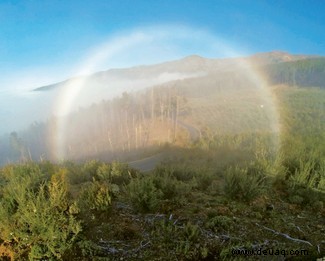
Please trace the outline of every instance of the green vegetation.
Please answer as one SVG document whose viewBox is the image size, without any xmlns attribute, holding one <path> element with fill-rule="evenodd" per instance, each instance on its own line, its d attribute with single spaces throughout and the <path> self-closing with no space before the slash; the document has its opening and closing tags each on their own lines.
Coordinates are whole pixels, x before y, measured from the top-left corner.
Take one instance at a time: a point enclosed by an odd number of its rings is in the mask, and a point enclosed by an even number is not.
<svg viewBox="0 0 325 261">
<path fill-rule="evenodd" d="M 170 158 L 149 173 L 141 173 L 119 162 L 109 164 L 94 160 L 79 164 L 71 162 L 55 164 L 45 161 L 38 163 L 29 162 L 4 166 L 0 173 L 0 254 L 3 259 L 12 260 L 20 259 L 77 260 L 84 258 L 118 260 L 122 257 L 133 260 L 213 260 L 241 258 L 231 255 L 234 250 L 251 251 L 272 249 L 289 250 L 308 250 L 308 256 L 297 256 L 297 259 L 314 259 L 325 255 L 324 228 L 325 207 L 325 143 L 325 112 L 319 110 L 325 100 L 324 90 L 284 88 L 276 90 L 278 99 L 282 103 L 283 135 L 280 146 L 277 150 L 273 147 L 272 134 L 263 132 L 254 135 L 246 134 L 220 134 L 209 131 L 203 132 L 201 139 L 186 148 L 173 147 L 165 148 Z M 299 107 L 304 100 L 304 108 Z"/>
<path fill-rule="evenodd" d="M 107 163 L 97 160 L 54 163 L 42 160 L 38 163 L 25 160 L 27 151 L 21 138 L 15 132 L 11 136 L 11 142 L 15 150 L 14 157 L 23 156 L 24 160 L 21 164 L 9 164 L 0 168 L 0 257 L 5 260 L 122 260 L 214 260 L 243 259 L 244 256 L 233 256 L 231 251 L 290 250 L 308 250 L 308 256 L 285 256 L 290 259 L 310 260 L 325 256 L 325 206 L 325 93 L 324 89 L 277 86 L 272 89 L 278 101 L 281 118 L 281 136 L 270 131 L 266 111 L 256 109 L 252 104 L 259 104 L 255 97 L 251 103 L 237 105 L 238 97 L 230 101 L 231 109 L 211 101 L 217 96 L 228 98 L 230 93 L 224 94 L 219 89 L 206 100 L 189 95 L 185 102 L 180 88 L 177 95 L 166 96 L 156 88 L 158 103 L 165 109 L 151 114 L 147 107 L 141 114 L 142 106 L 126 94 L 120 99 L 94 107 L 99 110 L 106 107 L 120 112 L 125 122 L 117 122 L 116 127 L 131 135 L 120 138 L 125 151 L 138 147 L 148 134 L 138 134 L 139 126 L 152 125 L 159 119 L 166 123 L 175 141 L 159 148 L 166 156 L 163 162 L 153 170 L 143 173 L 117 161 Z M 200 135 L 194 139 L 187 138 L 170 120 L 176 118 L 199 129 Z M 135 115 L 143 115 L 138 120 L 138 126 L 132 119 L 128 105 L 136 109 Z M 108 137 L 102 145 L 111 149 L 115 146 Z M 247 113 L 254 124 L 246 122 Z M 131 128 L 136 133 L 132 141 Z M 270 256 L 272 260 L 278 260 L 278 256 Z M 252 91 L 246 91 L 247 98 L 251 95 Z M 85 144 L 92 144 L 91 138 Z M 99 147 L 90 149 L 101 151 Z M 99 139 L 94 144 L 101 144 Z M 262 256 L 254 256 L 256 260 Z"/>
<path fill-rule="evenodd" d="M 226 171 L 224 179 L 225 184 L 225 188 L 224 188 L 226 195 L 233 199 L 243 200 L 247 201 L 251 201 L 257 197 L 262 194 L 263 190 L 265 187 L 265 180 L 266 176 L 259 175 L 259 173 L 250 173 L 247 168 L 242 168 L 234 167 L 236 168 L 231 168 Z"/>
<path fill-rule="evenodd" d="M 216 171 L 214 163 L 204 171 L 199 167 L 191 167 L 191 172 L 182 167 L 182 161 L 178 159 L 159 166 L 151 173 L 142 174 L 130 169 L 126 165 L 115 162 L 111 164 L 91 161 L 81 164 L 64 163 L 55 165 L 48 162 L 19 164 L 6 166 L 1 169 L 0 214 L 1 256 L 6 259 L 50 259 L 79 260 L 83 257 L 98 260 L 105 257 L 113 260 L 122 257 L 129 259 L 149 260 L 200 259 L 225 259 L 234 258 L 231 251 L 235 249 L 255 250 L 272 248 L 277 249 L 308 249 L 308 259 L 323 256 L 325 252 L 323 237 L 325 227 L 321 220 L 324 216 L 325 191 L 323 186 L 325 177 L 321 175 L 313 162 L 306 162 L 290 176 L 277 171 L 286 168 L 278 162 L 286 162 L 284 157 L 279 161 L 269 160 L 268 164 L 258 156 L 254 161 L 233 163 L 222 171 Z M 180 154 L 185 157 L 190 156 L 191 149 Z M 203 159 L 197 158 L 198 162 L 191 162 L 194 166 Z M 285 239 L 282 235 L 287 235 L 291 239 Z M 204 149 L 200 154 L 207 153 Z"/>
<path fill-rule="evenodd" d="M 269 65 L 264 68 L 265 73 L 269 79 L 273 84 L 285 84 L 290 85 L 307 87 L 312 86 L 316 87 L 325 88 L 325 57 L 320 58 L 306 59 L 295 61 Z"/>
<path fill-rule="evenodd" d="M 6 251 L 0 254 L 8 255 L 12 258 L 28 258 L 32 260 L 45 258 L 49 259 L 54 258 L 60 259 L 72 246 L 82 228 L 80 222 L 76 219 L 75 214 L 79 212 L 76 203 L 68 196 L 68 184 L 56 173 L 46 173 L 43 164 L 38 165 L 31 163 L 23 165 L 9 166 L 2 169 L 1 176 L 3 183 L 1 187 L 1 204 L 0 217 L 1 221 L 0 228 L 2 248 Z"/>
</svg>

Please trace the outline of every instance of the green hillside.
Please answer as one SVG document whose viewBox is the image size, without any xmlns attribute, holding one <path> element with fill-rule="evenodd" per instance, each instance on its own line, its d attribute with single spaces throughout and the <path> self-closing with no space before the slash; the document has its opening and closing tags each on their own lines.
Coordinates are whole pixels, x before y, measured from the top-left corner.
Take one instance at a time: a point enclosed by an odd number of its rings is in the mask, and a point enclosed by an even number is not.
<svg viewBox="0 0 325 261">
<path fill-rule="evenodd" d="M 300 60 L 291 62 L 285 62 L 277 64 L 274 64 L 267 66 L 263 69 L 269 80 L 273 84 L 286 84 L 294 86 L 300 86 L 305 87 L 312 86 L 316 87 L 325 88 L 325 57 L 320 57 L 322 58 L 317 58 Z"/>
<path fill-rule="evenodd" d="M 191 137 L 188 126 L 200 133 L 208 131 L 221 134 L 236 134 L 275 131 L 276 120 L 274 115 L 276 109 L 263 89 L 260 89 L 244 69 L 236 66 L 236 59 L 223 61 L 192 56 L 177 61 L 151 66 L 137 67 L 128 69 L 112 70 L 95 74 L 91 77 L 105 81 L 107 73 L 113 73 L 136 79 L 149 75 L 153 76 L 167 70 L 176 73 L 177 68 L 182 68 L 183 72 L 194 71 L 201 68 L 207 72 L 199 76 L 171 81 L 135 92 L 125 92 L 120 97 L 95 103 L 87 107 L 81 107 L 73 113 L 67 116 L 64 136 L 66 141 L 62 145 L 65 159 L 82 161 L 91 158 L 96 158 L 109 161 L 114 160 L 135 160 L 153 153 L 163 147 L 166 143 L 184 145 Z M 256 65 L 268 80 L 270 85 L 284 85 L 300 87 L 315 87 L 324 88 L 325 76 L 325 58 L 308 58 L 308 56 L 291 56 L 285 53 L 274 52 L 248 58 L 259 64 L 269 64 L 264 66 Z M 15 131 L 0 138 L 0 164 L 25 158 L 36 160 L 42 159 L 57 160 L 53 152 L 53 139 L 58 122 L 63 120 L 50 116 L 46 122 L 35 122 L 23 131 Z M 283 62 L 287 59 L 293 60 L 288 62 Z M 272 92 L 273 86 L 267 92 Z"/>
</svg>

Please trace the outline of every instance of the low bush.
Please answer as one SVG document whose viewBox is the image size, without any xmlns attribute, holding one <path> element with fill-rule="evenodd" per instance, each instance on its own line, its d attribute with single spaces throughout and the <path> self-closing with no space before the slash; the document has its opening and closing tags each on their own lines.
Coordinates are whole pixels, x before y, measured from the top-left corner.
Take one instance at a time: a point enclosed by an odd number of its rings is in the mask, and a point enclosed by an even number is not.
<svg viewBox="0 0 325 261">
<path fill-rule="evenodd" d="M 325 203 L 325 193 L 311 188 L 307 188 L 303 186 L 299 185 L 295 185 L 288 188 L 289 198 L 290 203 L 298 204 L 304 207 L 307 206 L 307 207 L 315 205 L 313 204 L 315 203 L 321 205 Z M 323 202 L 321 203 L 317 203 L 315 202 Z"/>
<path fill-rule="evenodd" d="M 86 162 L 85 162 L 82 167 L 82 172 L 87 173 L 91 178 L 95 176 L 98 168 L 103 164 L 100 161 L 96 160 L 91 160 Z"/>
<path fill-rule="evenodd" d="M 180 167 L 176 167 L 165 165 L 160 165 L 155 168 L 154 174 L 156 175 L 160 175 L 166 173 L 175 178 L 179 181 L 186 182 L 191 181 L 195 175 L 195 171 L 191 170 L 185 166 Z"/>
<path fill-rule="evenodd" d="M 178 195 L 180 194 L 179 188 L 180 186 L 179 182 L 168 173 L 164 173 L 158 176 L 154 176 L 152 177 L 153 183 L 156 189 L 162 192 L 162 199 L 172 199 Z"/>
<path fill-rule="evenodd" d="M 214 232 L 221 231 L 226 231 L 230 229 L 232 225 L 233 221 L 233 219 L 229 217 L 225 216 L 215 216 L 213 217 L 207 221 L 206 226 L 209 229 L 213 230 Z"/>
<path fill-rule="evenodd" d="M 101 182 L 94 180 L 90 183 L 87 183 L 82 190 L 81 194 L 79 198 L 79 202 L 80 208 L 86 210 L 106 211 L 110 209 L 111 203 L 111 197 L 110 193 L 109 184 L 105 182 Z"/>
<path fill-rule="evenodd" d="M 75 203 L 69 199 L 65 184 L 59 179 L 54 179 L 50 181 L 29 177 L 30 166 L 19 166 L 16 177 L 9 180 L 3 189 L 3 193 L 0 202 L 0 232 L 2 244 L 2 248 L 6 247 L 11 253 L 15 253 L 15 258 L 22 259 L 28 258 L 32 260 L 39 259 L 60 259 L 64 253 L 71 248 L 77 236 L 81 230 L 80 222 L 76 220 L 73 214 L 68 211 Z M 21 171 L 25 173 L 26 177 L 19 176 Z"/>
<path fill-rule="evenodd" d="M 126 187 L 127 194 L 135 209 L 141 212 L 149 212 L 154 211 L 157 209 L 163 194 L 161 190 L 156 188 L 153 179 L 149 176 L 145 176 L 145 177 L 133 179 L 131 181 Z"/>
<path fill-rule="evenodd" d="M 50 175 L 42 172 L 40 167 L 38 164 L 34 163 L 24 163 L 26 164 L 8 165 L 1 169 L 0 176 L 0 178 L 4 184 L 4 185 L 8 183 L 10 185 L 17 184 L 17 186 L 21 186 L 31 188 L 29 189 L 34 189 L 38 188 L 39 184 L 50 179 Z"/>
<path fill-rule="evenodd" d="M 195 182 L 195 187 L 199 190 L 203 191 L 204 192 L 211 186 L 213 182 L 216 178 L 216 175 L 210 171 L 206 170 L 200 170 L 202 171 L 198 171 L 194 178 L 193 178 Z"/>
<path fill-rule="evenodd" d="M 127 164 L 115 161 L 110 164 L 107 164 L 103 163 L 97 167 L 96 173 L 95 176 L 96 180 L 105 181 L 113 184 L 120 185 L 124 185 L 129 183 L 131 178 L 136 177 L 137 173 L 133 170 L 129 168 Z"/>
<path fill-rule="evenodd" d="M 167 169 L 161 169 L 160 171 L 156 170 L 154 174 L 151 177 L 156 188 L 162 192 L 162 199 L 166 199 L 169 200 L 177 198 L 178 200 L 186 196 L 190 191 L 191 186 L 190 185 L 176 179 L 171 172 Z"/>
<path fill-rule="evenodd" d="M 311 206 L 316 210 L 321 210 L 325 202 L 325 193 L 324 195 L 325 187 L 325 161 L 316 158 L 311 156 L 308 160 L 304 160 L 300 159 L 295 169 L 292 169 L 287 178 L 280 180 L 285 184 L 284 188 L 288 196 L 289 202 L 300 205 L 303 207 L 307 206 Z"/>
<path fill-rule="evenodd" d="M 180 226 L 175 224 L 172 220 L 164 220 L 154 224 L 154 227 L 152 233 L 153 243 L 154 247 L 159 247 L 159 250 L 162 251 L 161 255 L 170 260 L 199 260 L 203 259 L 207 257 L 209 252 L 208 245 L 205 243 L 200 242 L 202 234 L 200 228 L 196 225 L 192 223 L 188 222 L 184 225 Z"/>
<path fill-rule="evenodd" d="M 265 188 L 266 177 L 260 173 L 256 172 L 248 172 L 248 168 L 230 167 L 226 172 L 224 176 L 224 191 L 229 198 L 246 201 L 249 202 L 257 197 L 264 192 Z"/>
</svg>

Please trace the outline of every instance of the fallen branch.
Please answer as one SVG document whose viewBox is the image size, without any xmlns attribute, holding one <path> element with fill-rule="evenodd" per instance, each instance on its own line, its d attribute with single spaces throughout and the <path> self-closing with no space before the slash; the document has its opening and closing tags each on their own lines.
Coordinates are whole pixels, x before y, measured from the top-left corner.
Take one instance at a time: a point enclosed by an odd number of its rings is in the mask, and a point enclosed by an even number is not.
<svg viewBox="0 0 325 261">
<path fill-rule="evenodd" d="M 152 243 L 151 242 L 150 239 L 148 242 L 144 243 L 142 242 L 144 241 L 141 241 L 140 246 L 132 251 L 132 252 L 136 253 L 140 251 L 140 250 L 144 248 L 148 245 Z"/>
<path fill-rule="evenodd" d="M 293 238 L 290 236 L 286 234 L 279 232 L 276 231 L 267 227 L 261 225 L 260 226 L 257 222 L 256 225 L 263 228 L 264 229 L 274 233 L 274 234 L 283 236 L 284 237 L 288 239 L 296 242 L 308 244 L 308 245 L 313 246 L 309 241 L 301 240 L 302 239 Z"/>
<path fill-rule="evenodd" d="M 295 226 L 300 232 L 304 234 L 304 233 L 299 226 Z"/>
</svg>

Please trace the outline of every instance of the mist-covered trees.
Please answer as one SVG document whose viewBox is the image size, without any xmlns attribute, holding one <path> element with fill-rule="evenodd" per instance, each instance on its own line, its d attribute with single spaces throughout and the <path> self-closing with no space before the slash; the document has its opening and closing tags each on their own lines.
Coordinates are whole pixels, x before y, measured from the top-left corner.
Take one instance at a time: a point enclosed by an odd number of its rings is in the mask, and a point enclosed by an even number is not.
<svg viewBox="0 0 325 261">
<path fill-rule="evenodd" d="M 26 150 L 22 139 L 18 137 L 18 136 L 17 132 L 12 132 L 10 135 L 10 144 L 13 151 L 21 157 L 24 158 L 26 153 Z"/>
<path fill-rule="evenodd" d="M 26 159 L 38 160 L 44 158 L 55 160 L 55 142 L 61 140 L 62 158 L 81 160 L 93 157 L 105 160 L 120 159 L 133 159 L 150 147 L 154 150 L 168 143 L 190 145 L 193 137 L 190 130 L 196 129 L 198 133 L 204 133 L 208 129 L 212 130 L 211 135 L 237 134 L 244 135 L 260 132 L 273 131 L 271 125 L 276 126 L 274 112 L 278 110 L 272 103 L 264 104 L 269 99 L 244 72 L 237 70 L 223 72 L 214 72 L 205 76 L 173 81 L 136 92 L 124 92 L 121 96 L 95 103 L 86 108 L 80 108 L 63 119 L 54 117 L 49 118 L 46 122 L 36 122 L 24 131 L 14 132 L 0 139 L 0 155 L 3 163 L 11 160 Z M 303 86 L 324 86 L 325 65 L 324 58 L 316 58 L 269 65 L 262 68 L 269 79 L 270 83 Z M 304 118 L 313 117 L 318 120 L 320 112 L 324 111 L 325 105 L 318 102 L 313 104 L 313 108 L 305 108 L 304 101 L 299 100 L 300 105 L 303 109 L 302 113 Z M 287 90 L 282 86 L 275 96 L 281 96 Z M 277 105 L 285 108 L 287 101 L 283 101 Z M 307 91 L 305 95 L 310 96 L 312 92 Z M 287 117 L 282 112 L 280 118 Z M 289 97 L 291 102 L 296 97 Z M 204 136 L 201 142 L 206 142 Z"/>
<path fill-rule="evenodd" d="M 270 65 L 264 68 L 264 72 L 269 80 L 273 84 L 285 84 L 297 86 L 302 86 L 307 87 L 309 86 L 325 88 L 325 58 L 316 58 L 312 59 L 308 59 L 291 62 L 288 62 Z"/>
<path fill-rule="evenodd" d="M 177 118 L 180 111 L 180 103 L 183 99 L 182 96 L 174 86 L 165 86 L 161 88 L 152 88 L 141 92 L 131 93 L 124 92 L 120 97 L 116 97 L 111 100 L 107 100 L 94 104 L 87 108 L 81 108 L 67 116 L 64 120 L 59 118 L 53 117 L 42 123 L 35 122 L 27 129 L 18 133 L 13 131 L 9 136 L 10 152 L 3 151 L 3 157 L 15 161 L 19 159 L 32 159 L 37 160 L 46 158 L 55 160 L 53 153 L 53 147 L 58 131 L 58 125 L 64 121 L 64 126 L 60 135 L 64 137 L 63 152 L 64 150 L 66 159 L 84 159 L 88 157 L 95 157 L 103 159 L 115 159 L 125 155 L 132 155 L 137 151 L 141 151 L 151 146 L 157 146 L 162 145 L 166 142 L 171 142 L 175 141 L 177 134 Z"/>
</svg>

